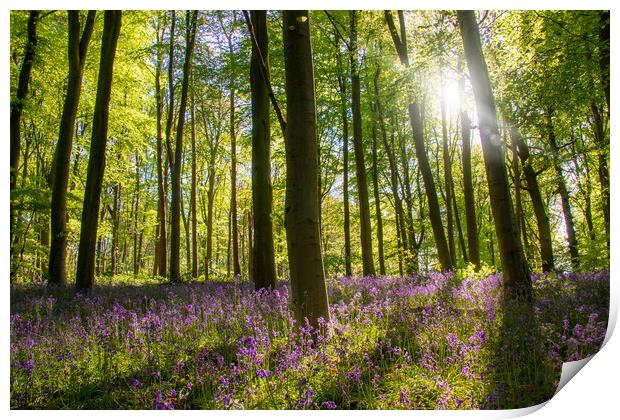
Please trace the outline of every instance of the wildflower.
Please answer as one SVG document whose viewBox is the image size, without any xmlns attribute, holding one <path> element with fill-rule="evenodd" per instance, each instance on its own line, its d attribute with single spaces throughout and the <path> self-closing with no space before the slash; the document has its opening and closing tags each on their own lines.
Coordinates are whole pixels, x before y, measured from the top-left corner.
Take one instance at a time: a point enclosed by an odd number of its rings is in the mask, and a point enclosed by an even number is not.
<svg viewBox="0 0 620 420">
<path fill-rule="evenodd" d="M 399 401 L 401 404 L 408 405 L 410 404 L 410 401 L 407 396 L 407 392 L 406 392 L 405 388 L 401 388 L 399 397 Z"/>
<path fill-rule="evenodd" d="M 327 409 L 336 409 L 337 406 L 335 402 L 331 401 L 324 401 L 322 405 Z"/>
<path fill-rule="evenodd" d="M 131 382 L 131 387 L 135 389 L 141 388 L 142 386 L 142 384 L 138 379 L 134 378 Z"/>
</svg>

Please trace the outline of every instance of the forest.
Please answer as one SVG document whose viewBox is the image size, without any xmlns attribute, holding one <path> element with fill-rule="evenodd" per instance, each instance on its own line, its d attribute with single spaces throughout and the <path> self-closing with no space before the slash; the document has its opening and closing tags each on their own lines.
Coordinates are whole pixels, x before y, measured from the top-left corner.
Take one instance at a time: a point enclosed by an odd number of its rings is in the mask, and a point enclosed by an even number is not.
<svg viewBox="0 0 620 420">
<path fill-rule="evenodd" d="M 10 11 L 10 403 L 12 409 L 500 409 L 533 406 L 553 397 L 563 363 L 596 354 L 606 335 L 609 312 L 610 221 L 610 14 L 608 10 L 471 11 L 291 10 L 112 11 L 14 10 Z"/>
</svg>

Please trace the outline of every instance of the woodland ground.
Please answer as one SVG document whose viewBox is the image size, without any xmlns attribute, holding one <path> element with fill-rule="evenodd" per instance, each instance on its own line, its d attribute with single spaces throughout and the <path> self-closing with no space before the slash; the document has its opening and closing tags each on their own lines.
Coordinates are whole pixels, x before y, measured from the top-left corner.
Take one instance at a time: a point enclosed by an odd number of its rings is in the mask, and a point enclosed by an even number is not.
<svg viewBox="0 0 620 420">
<path fill-rule="evenodd" d="M 290 312 L 286 282 L 275 290 L 255 292 L 250 282 L 200 282 L 164 285 L 156 279 L 117 278 L 99 281 L 90 297 L 74 296 L 71 288 L 50 291 L 44 286 L 22 286 L 11 289 L 10 350 L 11 408 L 85 409 L 89 408 L 158 409 L 454 409 L 513 408 L 538 404 L 550 398 L 557 387 L 562 361 L 576 360 L 595 353 L 604 341 L 609 305 L 609 271 L 532 276 L 536 299 L 532 308 L 501 303 L 501 275 L 468 273 L 416 275 L 407 277 L 339 278 L 328 281 L 331 322 L 314 329 L 310 325 L 296 326 Z"/>
</svg>

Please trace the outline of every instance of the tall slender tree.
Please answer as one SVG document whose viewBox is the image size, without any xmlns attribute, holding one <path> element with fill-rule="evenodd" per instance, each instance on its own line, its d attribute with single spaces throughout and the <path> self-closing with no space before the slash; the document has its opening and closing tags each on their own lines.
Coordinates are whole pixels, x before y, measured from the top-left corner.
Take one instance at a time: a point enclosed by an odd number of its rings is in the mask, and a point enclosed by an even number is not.
<svg viewBox="0 0 620 420">
<path fill-rule="evenodd" d="M 163 103 L 162 95 L 161 78 L 163 55 L 163 46 L 162 46 L 164 26 L 161 22 L 160 16 L 158 16 L 156 22 L 155 74 L 156 125 L 156 139 L 157 191 L 158 195 L 157 202 L 157 222 L 155 244 L 155 250 L 153 275 L 165 277 L 167 269 L 167 228 L 166 199 L 164 183 L 164 156 L 162 131 Z"/>
<path fill-rule="evenodd" d="M 527 184 L 527 188 L 537 222 L 538 234 L 540 245 L 540 253 L 542 264 L 542 271 L 546 272 L 554 270 L 554 261 L 550 223 L 541 194 L 536 173 L 533 167 L 528 145 L 515 126 L 511 127 L 511 136 L 516 146 L 520 161 L 521 161 L 525 179 Z"/>
<path fill-rule="evenodd" d="M 435 184 L 426 149 L 423 126 L 420 111 L 420 105 L 417 103 L 410 103 L 408 107 L 409 118 L 413 134 L 414 145 L 420 169 L 423 179 L 429 207 L 429 216 L 437 250 L 439 262 L 442 270 L 447 271 L 451 270 L 453 266 L 447 241 L 441 218 L 441 214 Z M 385 18 L 397 52 L 402 65 L 408 67 L 409 63 L 407 43 L 406 39 L 404 15 L 402 11 L 398 12 L 400 28 L 400 37 L 395 26 L 391 11 L 385 11 Z"/>
<path fill-rule="evenodd" d="M 372 233 L 370 221 L 370 212 L 368 194 L 368 189 L 366 175 L 366 169 L 362 136 L 361 101 L 361 89 L 360 85 L 358 39 L 357 19 L 357 15 L 355 10 L 349 12 L 350 20 L 350 37 L 349 46 L 351 81 L 351 91 L 352 99 L 351 103 L 353 127 L 353 141 L 355 158 L 356 176 L 358 195 L 358 204 L 360 212 L 360 234 L 362 255 L 363 271 L 363 275 L 375 275 L 375 270 L 373 256 L 372 237 Z"/>
<path fill-rule="evenodd" d="M 486 62 L 483 54 L 479 30 L 474 11 L 458 11 L 457 16 L 476 104 L 482 147 L 486 170 L 491 205 L 502 265 L 504 278 L 504 297 L 510 300 L 514 299 L 532 301 L 532 288 L 529 268 L 522 249 L 520 238 L 516 229 L 514 212 L 505 164 L 505 158 L 500 139 L 494 98 L 488 73 Z"/>
<path fill-rule="evenodd" d="M 269 65 L 267 16 L 266 11 L 255 10 L 251 12 L 251 23 L 256 42 L 253 46 L 250 73 L 252 97 L 252 200 L 254 236 L 252 265 L 251 276 L 257 289 L 270 287 L 275 289 L 276 281 L 272 215 L 272 196 L 270 143 L 271 139 L 268 88 L 266 80 L 261 74 L 261 65 L 265 65 L 263 70 L 268 72 Z"/>
<path fill-rule="evenodd" d="M 181 193 L 181 177 L 183 150 L 183 134 L 186 109 L 188 100 L 189 80 L 191 70 L 197 22 L 197 11 L 186 11 L 186 39 L 185 54 L 183 68 L 183 76 L 175 142 L 174 161 L 171 167 L 172 176 L 171 181 L 171 186 L 172 194 L 171 198 L 170 265 L 170 282 L 181 282 L 180 259 L 180 239 L 181 205 L 182 196 Z"/>
<path fill-rule="evenodd" d="M 58 285 L 65 284 L 67 279 L 66 270 L 67 220 L 66 209 L 71 153 L 74 130 L 81 90 L 83 72 L 88 46 L 94 27 L 96 11 L 89 11 L 86 17 L 82 33 L 80 37 L 80 20 L 79 11 L 68 11 L 69 30 L 68 43 L 68 53 L 69 71 L 67 88 L 60 125 L 58 140 L 55 151 L 52 172 L 51 205 L 51 244 L 49 253 L 48 280 L 49 284 Z"/>
<path fill-rule="evenodd" d="M 292 295 L 296 317 L 300 323 L 306 319 L 316 326 L 320 317 L 329 322 L 329 315 L 327 294 L 321 249 L 319 219 L 318 164 L 318 150 L 316 126 L 316 108 L 309 14 L 307 10 L 284 11 L 283 34 L 287 108 L 287 124 L 285 132 L 286 166 L 287 171 L 286 188 L 285 220 Z"/>
<path fill-rule="evenodd" d="M 14 98 L 11 98 L 10 109 L 10 189 L 11 193 L 16 187 L 17 175 L 21 151 L 21 117 L 28 91 L 30 76 L 35 56 L 36 47 L 38 39 L 37 34 L 37 24 L 41 13 L 35 9 L 29 12 L 27 28 L 28 37 L 19 74 L 17 90 Z M 15 213 L 11 205 L 10 216 L 10 238 L 11 244 L 13 244 L 15 220 Z M 11 268 L 11 279 L 13 276 L 13 268 Z"/>
<path fill-rule="evenodd" d="M 462 145 L 463 190 L 465 206 L 465 213 L 467 234 L 469 257 L 469 261 L 473 264 L 476 271 L 480 268 L 479 244 L 473 184 L 472 179 L 471 156 L 471 122 L 466 110 L 462 110 L 460 114 Z"/>
<path fill-rule="evenodd" d="M 107 141 L 109 108 L 112 86 L 114 59 L 121 26 L 122 16 L 122 11 L 105 11 L 100 60 L 92 130 L 90 153 L 82 214 L 76 277 L 76 292 L 89 293 L 92 287 L 94 279 L 95 248 L 96 244 L 101 189 L 105 167 L 105 153 Z"/>
</svg>

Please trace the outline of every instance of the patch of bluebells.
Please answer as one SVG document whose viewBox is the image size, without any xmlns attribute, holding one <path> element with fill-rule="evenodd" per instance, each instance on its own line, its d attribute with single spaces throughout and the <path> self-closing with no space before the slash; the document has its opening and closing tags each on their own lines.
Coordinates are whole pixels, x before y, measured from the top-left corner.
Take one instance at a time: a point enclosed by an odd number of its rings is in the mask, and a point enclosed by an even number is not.
<svg viewBox="0 0 620 420">
<path fill-rule="evenodd" d="M 466 409 L 485 407 L 492 384 L 493 358 L 502 316 L 501 298 L 502 274 L 457 279 L 452 272 L 401 277 L 336 278 L 328 281 L 330 322 L 320 319 L 317 326 L 294 321 L 288 299 L 288 284 L 282 283 L 276 289 L 255 291 L 248 282 L 222 282 L 160 285 L 98 284 L 91 296 L 72 297 L 69 290 L 57 289 L 51 293 L 42 287 L 11 291 L 11 408 L 97 408 L 168 409 L 191 408 L 232 409 L 274 408 L 302 409 L 403 408 Z M 604 272 L 533 275 L 535 298 L 534 312 L 542 330 L 549 359 L 558 370 L 562 362 L 590 356 L 601 347 L 606 331 L 609 300 L 609 271 Z"/>
</svg>

